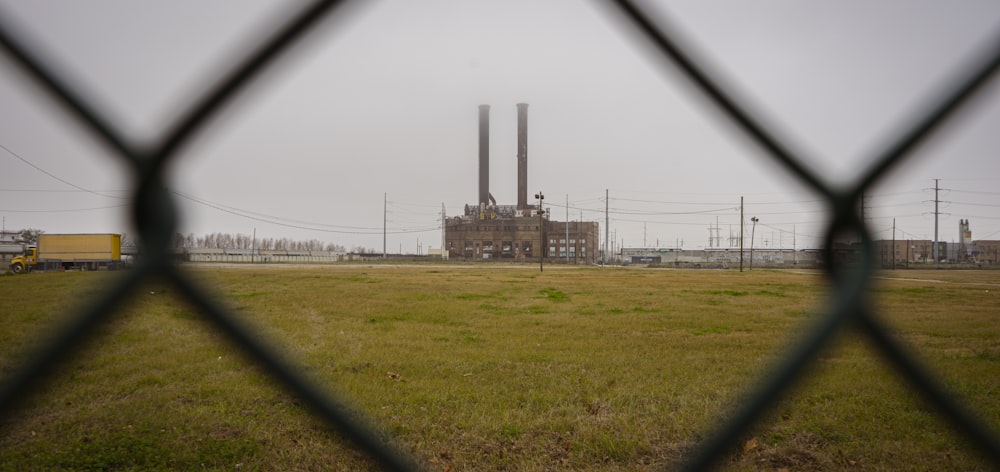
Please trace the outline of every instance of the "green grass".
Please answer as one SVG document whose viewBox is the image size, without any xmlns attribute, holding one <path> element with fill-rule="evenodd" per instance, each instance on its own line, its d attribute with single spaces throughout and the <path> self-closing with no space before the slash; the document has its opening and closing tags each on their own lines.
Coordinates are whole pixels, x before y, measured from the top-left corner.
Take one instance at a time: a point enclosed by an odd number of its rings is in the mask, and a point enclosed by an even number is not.
<svg viewBox="0 0 1000 472">
<path fill-rule="evenodd" d="M 687 456 L 706 433 L 730 413 L 815 320 L 824 299 L 824 280 L 818 273 L 770 271 L 737 272 L 547 267 L 541 275 L 534 268 L 380 267 L 250 267 L 228 269 L 193 266 L 191 274 L 243 320 L 280 346 L 288 361 L 325 388 L 345 396 L 378 427 L 431 470 L 643 470 L 673 464 Z M 69 357 L 49 382 L 0 427 L 0 470 L 354 470 L 372 467 L 369 461 L 315 419 L 300 401 L 277 386 L 168 285 L 153 282 L 136 293 L 83 350 Z M 731 470 L 814 470 L 847 469 L 967 470 L 988 468 L 857 333 L 847 332 L 833 348 L 823 352 L 799 384 L 722 464 Z M 1000 425 L 1000 325 L 996 321 L 1000 272 L 901 272 L 884 274 L 873 290 L 878 311 L 898 336 L 990 425 Z M 75 308 L 121 273 L 38 273 L 0 279 L 7 314 L 0 326 L 0 381 L 5 380 Z"/>
</svg>

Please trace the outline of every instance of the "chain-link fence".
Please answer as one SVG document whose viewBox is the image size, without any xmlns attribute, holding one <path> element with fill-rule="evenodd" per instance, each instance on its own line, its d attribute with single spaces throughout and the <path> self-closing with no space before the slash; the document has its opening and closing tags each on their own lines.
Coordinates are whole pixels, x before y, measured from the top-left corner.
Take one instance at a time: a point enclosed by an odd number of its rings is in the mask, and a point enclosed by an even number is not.
<svg viewBox="0 0 1000 472">
<path fill-rule="evenodd" d="M 271 38 L 241 61 L 219 84 L 195 101 L 177 127 L 166 131 L 164 140 L 149 148 L 133 147 L 113 123 L 108 122 L 87 103 L 64 78 L 43 66 L 27 44 L 11 34 L 10 19 L 0 13 L 0 41 L 8 55 L 86 129 L 118 153 L 123 164 L 137 176 L 132 207 L 135 223 L 144 244 L 144 253 L 131 275 L 95 297 L 94 302 L 67 322 L 41 352 L 0 387 L 0 417 L 10 417 L 16 407 L 56 364 L 70 355 L 148 279 L 166 280 L 291 390 L 312 406 L 322 419 L 339 430 L 388 470 L 416 470 L 416 460 L 380 439 L 378 431 L 350 414 L 340 399 L 331 397 L 283 362 L 274 348 L 258 338 L 171 261 L 169 246 L 177 222 L 177 209 L 165 187 L 164 168 L 185 144 L 233 98 L 235 94 L 302 35 L 342 9 L 341 1 L 319 1 L 296 14 Z M 877 164 L 845 189 L 836 189 L 813 172 L 711 76 L 704 72 L 695 58 L 677 44 L 662 16 L 653 16 L 631 1 L 612 2 L 618 16 L 656 49 L 655 60 L 682 72 L 700 91 L 759 146 L 827 201 L 831 217 L 825 233 L 828 255 L 835 236 L 845 234 L 860 235 L 862 264 L 848 267 L 830 259 L 826 264 L 831 295 L 819 326 L 798 341 L 764 385 L 688 459 L 683 468 L 703 471 L 725 456 L 830 343 L 835 334 L 850 327 L 872 340 L 882 355 L 935 408 L 1000 468 L 1000 445 L 994 432 L 973 413 L 960 405 L 928 370 L 906 351 L 872 311 L 867 295 L 874 273 L 873 241 L 857 212 L 859 197 L 892 169 L 902 164 L 916 146 L 931 138 L 935 130 L 992 78 L 1000 64 L 1000 36 L 994 38 L 990 49 L 943 93 L 936 97 L 926 114 L 890 141 L 891 145 L 869 160 Z"/>
</svg>

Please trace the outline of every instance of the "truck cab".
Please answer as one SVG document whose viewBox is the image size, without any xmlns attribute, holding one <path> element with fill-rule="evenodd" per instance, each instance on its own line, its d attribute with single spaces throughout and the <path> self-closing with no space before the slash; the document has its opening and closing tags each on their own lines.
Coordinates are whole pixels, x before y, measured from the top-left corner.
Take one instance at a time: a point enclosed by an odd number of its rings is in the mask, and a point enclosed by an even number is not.
<svg viewBox="0 0 1000 472">
<path fill-rule="evenodd" d="M 26 270 L 30 271 L 37 261 L 37 246 L 30 246 L 25 249 L 25 255 L 17 256 L 11 260 L 10 267 L 11 272 L 15 273 L 19 273 Z"/>
</svg>

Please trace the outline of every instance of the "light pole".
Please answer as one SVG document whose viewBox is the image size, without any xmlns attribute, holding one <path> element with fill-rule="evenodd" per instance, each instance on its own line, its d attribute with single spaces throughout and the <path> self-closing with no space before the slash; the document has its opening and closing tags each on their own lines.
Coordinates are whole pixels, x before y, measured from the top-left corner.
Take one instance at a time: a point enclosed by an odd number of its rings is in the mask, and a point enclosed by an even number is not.
<svg viewBox="0 0 1000 472">
<path fill-rule="evenodd" d="M 545 253 L 544 232 L 544 221 L 543 219 L 544 211 L 542 207 L 544 196 L 540 190 L 535 196 L 538 201 L 539 228 L 540 242 L 540 256 L 539 260 L 540 266 L 540 272 L 544 272 L 543 263 Z"/>
<path fill-rule="evenodd" d="M 759 220 L 757 217 L 751 217 L 752 224 L 753 222 L 751 236 L 750 255 L 749 270 L 752 270 L 753 257 L 754 239 L 755 228 L 756 224 Z"/>
</svg>

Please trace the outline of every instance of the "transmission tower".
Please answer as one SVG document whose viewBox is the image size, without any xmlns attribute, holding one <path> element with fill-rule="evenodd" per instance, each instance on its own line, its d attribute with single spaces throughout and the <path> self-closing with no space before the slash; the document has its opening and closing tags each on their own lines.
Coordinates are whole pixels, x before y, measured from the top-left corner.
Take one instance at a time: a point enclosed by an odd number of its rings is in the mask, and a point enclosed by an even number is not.
<svg viewBox="0 0 1000 472">
<path fill-rule="evenodd" d="M 935 264 L 937 264 L 939 260 L 938 247 L 938 229 L 939 207 L 940 200 L 938 196 L 939 190 L 939 179 L 934 179 L 935 183 L 934 192 L 934 240 L 932 248 L 932 252 Z"/>
</svg>

